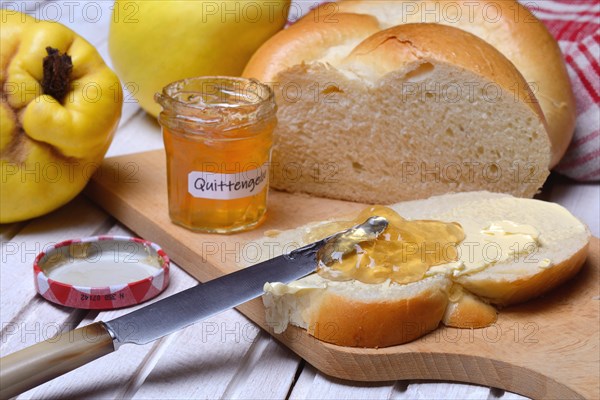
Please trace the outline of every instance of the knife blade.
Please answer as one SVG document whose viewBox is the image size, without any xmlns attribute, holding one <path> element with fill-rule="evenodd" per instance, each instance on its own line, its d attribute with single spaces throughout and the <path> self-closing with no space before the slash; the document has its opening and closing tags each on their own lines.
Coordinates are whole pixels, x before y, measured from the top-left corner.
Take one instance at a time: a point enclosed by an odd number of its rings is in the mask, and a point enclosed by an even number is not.
<svg viewBox="0 0 600 400">
<path fill-rule="evenodd" d="M 204 319 L 262 295 L 264 284 L 268 282 L 288 283 L 314 272 L 320 259 L 329 262 L 331 253 L 348 254 L 361 242 L 373 240 L 387 228 L 388 222 L 384 217 L 371 217 L 363 223 L 287 253 L 196 286 L 160 300 L 125 315 L 106 322 L 99 322 L 83 327 L 0 358 L 0 399 L 10 398 L 49 380 L 116 350 L 124 343 L 146 344 Z"/>
<path fill-rule="evenodd" d="M 104 323 L 111 334 L 117 347 L 125 343 L 146 344 L 225 310 L 242 304 L 263 294 L 263 287 L 266 282 L 277 282 L 288 283 L 314 272 L 317 266 L 317 256 L 320 249 L 327 248 L 327 256 L 337 248 L 344 254 L 354 251 L 353 244 L 375 239 L 387 226 L 387 221 L 380 217 L 371 217 L 361 224 L 290 252 L 185 290 L 177 294 L 163 299 L 133 312 Z"/>
</svg>

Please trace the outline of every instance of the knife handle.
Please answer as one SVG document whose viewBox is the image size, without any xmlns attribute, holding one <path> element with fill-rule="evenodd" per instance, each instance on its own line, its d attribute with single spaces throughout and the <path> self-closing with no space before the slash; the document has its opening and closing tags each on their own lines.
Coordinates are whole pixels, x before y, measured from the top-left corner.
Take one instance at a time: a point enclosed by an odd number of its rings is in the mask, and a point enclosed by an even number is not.
<svg viewBox="0 0 600 400">
<path fill-rule="evenodd" d="M 92 361 L 114 351 L 115 349 L 112 336 L 102 322 L 97 322 L 69 332 L 60 333 L 55 337 L 0 358 L 0 399 L 8 399 Z"/>
</svg>

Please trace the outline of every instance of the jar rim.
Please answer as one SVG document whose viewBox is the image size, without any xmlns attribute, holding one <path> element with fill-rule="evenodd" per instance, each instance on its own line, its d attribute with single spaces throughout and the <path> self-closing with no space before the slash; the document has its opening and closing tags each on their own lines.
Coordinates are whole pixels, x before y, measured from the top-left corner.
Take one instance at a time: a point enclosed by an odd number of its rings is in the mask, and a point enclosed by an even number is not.
<svg viewBox="0 0 600 400">
<path fill-rule="evenodd" d="M 165 108 L 165 106 L 172 106 L 180 110 L 187 108 L 198 111 L 224 108 L 238 110 L 246 108 L 257 109 L 264 105 L 274 104 L 274 93 L 271 87 L 253 78 L 222 76 L 200 76 L 198 77 L 187 78 L 172 82 L 163 88 L 162 93 L 155 94 L 155 100 Z"/>
<path fill-rule="evenodd" d="M 241 127 L 254 125 L 276 117 L 277 108 L 274 92 L 271 87 L 255 79 L 238 77 L 218 76 L 202 76 L 179 80 L 171 83 L 164 87 L 162 93 L 156 93 L 154 100 L 164 108 L 157 118 L 160 124 L 172 130 L 179 130 L 183 132 L 206 134 L 207 130 L 218 130 L 224 132 Z"/>
</svg>

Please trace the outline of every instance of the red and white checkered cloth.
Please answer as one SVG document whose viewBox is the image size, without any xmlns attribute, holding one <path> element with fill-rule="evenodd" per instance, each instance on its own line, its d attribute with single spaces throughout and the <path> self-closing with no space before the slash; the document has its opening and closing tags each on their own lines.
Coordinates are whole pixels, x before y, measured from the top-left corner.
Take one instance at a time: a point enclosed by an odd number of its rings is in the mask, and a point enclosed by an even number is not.
<svg viewBox="0 0 600 400">
<path fill-rule="evenodd" d="M 562 174 L 580 181 L 600 181 L 600 17 L 600 0 L 519 0 L 522 4 L 530 9 L 538 19 L 542 21 L 557 40 L 564 54 L 577 103 L 577 117 L 576 130 L 571 144 L 566 154 L 556 170 Z M 320 3 L 335 1 L 336 0 L 319 0 L 314 2 L 298 2 L 302 7 L 304 12 Z"/>
<path fill-rule="evenodd" d="M 577 103 L 577 119 L 575 135 L 565 156 L 556 169 L 560 173 L 580 181 L 600 181 L 600 21 L 600 0 L 538 0 L 536 1 L 520 1 L 526 6 L 543 22 L 558 42 L 566 60 Z"/>
</svg>

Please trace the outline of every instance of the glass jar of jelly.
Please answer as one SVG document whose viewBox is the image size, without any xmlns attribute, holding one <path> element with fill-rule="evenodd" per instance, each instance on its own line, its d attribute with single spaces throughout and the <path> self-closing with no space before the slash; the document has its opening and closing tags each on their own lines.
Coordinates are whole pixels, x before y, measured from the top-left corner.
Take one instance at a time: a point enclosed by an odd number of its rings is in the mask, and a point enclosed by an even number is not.
<svg viewBox="0 0 600 400">
<path fill-rule="evenodd" d="M 229 233 L 250 229 L 258 225 L 265 216 L 267 205 L 269 166 L 273 131 L 276 125 L 276 106 L 273 92 L 270 87 L 252 79 L 216 76 L 191 78 L 171 83 L 155 95 L 155 99 L 163 108 L 158 119 L 162 129 L 167 161 L 167 176 L 169 211 L 172 222 L 192 230 L 217 233 Z"/>
</svg>

